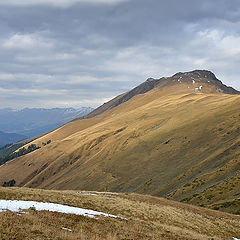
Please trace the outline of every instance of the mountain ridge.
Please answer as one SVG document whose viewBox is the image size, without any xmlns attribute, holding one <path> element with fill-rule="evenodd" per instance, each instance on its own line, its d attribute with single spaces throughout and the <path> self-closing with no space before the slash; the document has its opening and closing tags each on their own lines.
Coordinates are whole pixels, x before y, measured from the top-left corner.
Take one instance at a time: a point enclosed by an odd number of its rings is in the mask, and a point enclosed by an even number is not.
<svg viewBox="0 0 240 240">
<path fill-rule="evenodd" d="M 31 143 L 41 147 L 35 151 L 6 163 L 0 167 L 0 183 L 8 182 L 12 179 L 16 180 L 16 186 L 36 188 L 55 189 L 73 189 L 121 192 L 134 192 L 159 196 L 164 196 L 171 199 L 218 209 L 237 214 L 240 210 L 237 202 L 240 195 L 239 190 L 239 184 L 240 124 L 240 96 L 236 94 L 226 94 L 218 90 L 217 86 L 209 84 L 210 78 L 200 77 L 206 82 L 191 79 L 191 75 L 179 75 L 167 79 L 163 79 L 157 84 L 152 79 L 148 79 L 149 90 L 142 94 L 137 94 L 119 105 L 93 117 L 72 121 L 46 135 L 35 140 Z M 52 140 L 50 144 L 44 145 L 48 140 Z M 138 93 L 147 89 L 139 89 Z M 21 173 L 17 169 L 21 169 Z"/>
<path fill-rule="evenodd" d="M 116 97 L 109 101 L 110 102 L 105 103 L 88 114 L 84 116 L 76 119 L 85 119 L 94 117 L 99 115 L 129 100 L 135 96 L 141 94 L 143 94 L 156 88 L 160 88 L 165 87 L 171 84 L 176 83 L 176 78 L 178 78 L 178 83 L 194 81 L 197 82 L 203 82 L 215 86 L 209 93 L 213 93 L 215 92 L 229 94 L 235 94 L 239 96 L 240 92 L 231 87 L 224 85 L 215 75 L 215 74 L 210 71 L 206 70 L 194 70 L 189 72 L 179 72 L 175 74 L 170 77 L 164 77 L 157 79 L 152 78 L 148 78 L 147 80 L 131 90 Z M 209 80 L 206 79 L 211 79 L 211 83 Z"/>
</svg>

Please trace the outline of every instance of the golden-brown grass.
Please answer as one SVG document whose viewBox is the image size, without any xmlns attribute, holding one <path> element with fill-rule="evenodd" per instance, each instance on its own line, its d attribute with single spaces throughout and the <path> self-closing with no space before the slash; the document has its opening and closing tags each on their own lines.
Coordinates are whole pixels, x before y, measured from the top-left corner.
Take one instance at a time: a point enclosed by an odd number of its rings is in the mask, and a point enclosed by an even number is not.
<svg viewBox="0 0 240 240">
<path fill-rule="evenodd" d="M 68 214 L 57 213 L 44 211 L 38 212 L 31 208 L 28 213 L 19 215 L 11 212 L 0 213 L 0 239 L 66 239 L 104 239 L 108 240 L 129 239 L 135 240 L 142 239 L 163 240 L 212 239 L 216 240 L 225 239 L 230 239 L 233 237 L 240 237 L 240 217 L 207 209 L 192 206 L 146 195 L 130 194 L 94 193 L 97 195 L 89 195 L 85 192 L 73 191 L 55 191 L 35 189 L 19 188 L 0 188 L 0 199 L 32 200 L 67 204 L 73 206 L 85 208 L 104 212 L 117 215 L 121 217 L 127 218 L 127 220 L 121 219 L 106 218 L 92 219 L 85 217 Z M 62 228 L 72 229 L 71 232 Z"/>
<path fill-rule="evenodd" d="M 175 200 L 192 199 L 190 202 L 198 205 L 203 204 L 208 206 L 223 200 L 233 200 L 239 198 L 238 192 L 240 187 L 239 177 L 240 131 L 240 96 L 220 94 L 194 94 L 183 84 L 162 89 L 156 89 L 145 94 L 139 95 L 127 102 L 101 115 L 91 119 L 79 120 L 69 123 L 33 142 L 42 148 L 19 158 L 15 159 L 0 167 L 0 183 L 15 179 L 17 186 L 34 187 L 48 189 L 75 189 L 124 192 L 134 192 L 168 197 Z M 218 190 L 232 177 L 231 187 Z M 226 209 L 235 213 L 240 211 L 240 205 L 233 209 Z M 42 142 L 52 140 L 51 144 L 43 146 Z"/>
</svg>

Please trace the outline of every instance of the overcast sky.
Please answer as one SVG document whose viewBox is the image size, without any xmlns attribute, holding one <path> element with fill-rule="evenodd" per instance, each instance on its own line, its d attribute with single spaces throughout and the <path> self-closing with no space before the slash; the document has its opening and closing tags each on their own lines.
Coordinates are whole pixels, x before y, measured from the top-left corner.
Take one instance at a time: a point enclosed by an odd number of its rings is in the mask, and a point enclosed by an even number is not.
<svg viewBox="0 0 240 240">
<path fill-rule="evenodd" d="M 97 106 L 113 97 L 130 89 L 143 82 L 149 77 L 159 78 L 165 76 L 169 76 L 177 72 L 190 71 L 196 69 L 205 69 L 213 71 L 221 81 L 240 90 L 240 0 L 103 0 L 0 0 L 0 108 L 10 107 L 14 108 L 35 107 L 62 107 Z"/>
</svg>

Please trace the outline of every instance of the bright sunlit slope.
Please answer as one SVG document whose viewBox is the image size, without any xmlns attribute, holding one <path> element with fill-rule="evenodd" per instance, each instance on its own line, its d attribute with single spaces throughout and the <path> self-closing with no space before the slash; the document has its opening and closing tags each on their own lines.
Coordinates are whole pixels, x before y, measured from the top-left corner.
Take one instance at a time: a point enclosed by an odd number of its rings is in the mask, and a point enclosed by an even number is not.
<svg viewBox="0 0 240 240">
<path fill-rule="evenodd" d="M 188 73 L 179 73 L 169 78 L 163 78 L 158 80 L 148 79 L 147 82 L 158 81 L 157 85 L 149 91 L 129 97 L 118 106 L 110 107 L 101 114 L 91 118 L 73 121 L 54 131 L 34 141 L 41 148 L 24 156 L 15 159 L 0 167 L 0 182 L 15 180 L 17 186 L 35 187 L 49 189 L 76 189 L 124 192 L 134 192 L 166 197 L 176 200 L 207 206 L 212 208 L 239 214 L 240 208 L 239 200 L 240 194 L 240 160 L 240 97 L 237 91 L 222 84 L 211 72 L 203 71 L 196 71 Z M 50 140 L 50 144 L 43 144 Z"/>
</svg>

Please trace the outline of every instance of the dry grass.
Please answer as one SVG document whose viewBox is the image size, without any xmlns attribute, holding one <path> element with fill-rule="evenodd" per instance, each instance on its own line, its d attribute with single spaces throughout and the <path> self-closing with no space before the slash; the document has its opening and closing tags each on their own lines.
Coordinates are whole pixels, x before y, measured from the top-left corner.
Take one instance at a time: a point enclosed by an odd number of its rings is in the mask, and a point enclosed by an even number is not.
<svg viewBox="0 0 240 240">
<path fill-rule="evenodd" d="M 122 194 L 100 193 L 95 196 L 89 195 L 76 191 L 55 191 L 34 189 L 18 188 L 0 188 L 0 199 L 7 199 L 30 200 L 69 204 L 73 206 L 91 209 L 117 215 L 123 217 L 127 218 L 127 220 L 107 218 L 92 219 L 80 216 L 43 211 L 39 212 L 30 209 L 27 214 L 18 215 L 12 212 L 0 213 L 0 239 L 67 239 L 104 239 L 109 240 L 128 239 L 136 240 L 141 239 L 162 240 L 205 239 L 212 239 L 216 240 L 225 239 L 231 239 L 232 236 L 240 237 L 240 217 L 215 211 L 209 210 L 150 196 L 133 194 Z M 67 228 L 73 230 L 70 232 L 61 228 Z"/>
<path fill-rule="evenodd" d="M 167 196 L 172 199 L 179 201 L 190 198 L 189 202 L 198 205 L 212 206 L 220 201 L 227 201 L 239 198 L 240 181 L 239 176 L 240 132 L 240 96 L 236 96 L 220 94 L 192 94 L 185 84 L 180 86 L 163 89 L 158 89 L 135 97 L 129 101 L 95 118 L 75 121 L 68 124 L 33 142 L 42 146 L 42 148 L 8 163 L 0 167 L 0 183 L 15 179 L 18 186 L 32 187 L 48 189 L 77 189 L 119 192 L 135 192 L 143 194 L 150 194 L 156 196 Z M 227 208 L 226 211 L 236 213 L 240 211 L 239 205 L 234 208 Z M 50 139 L 52 143 L 45 146 L 40 145 Z M 225 186 L 228 179 L 232 179 L 231 185 Z"/>
</svg>

